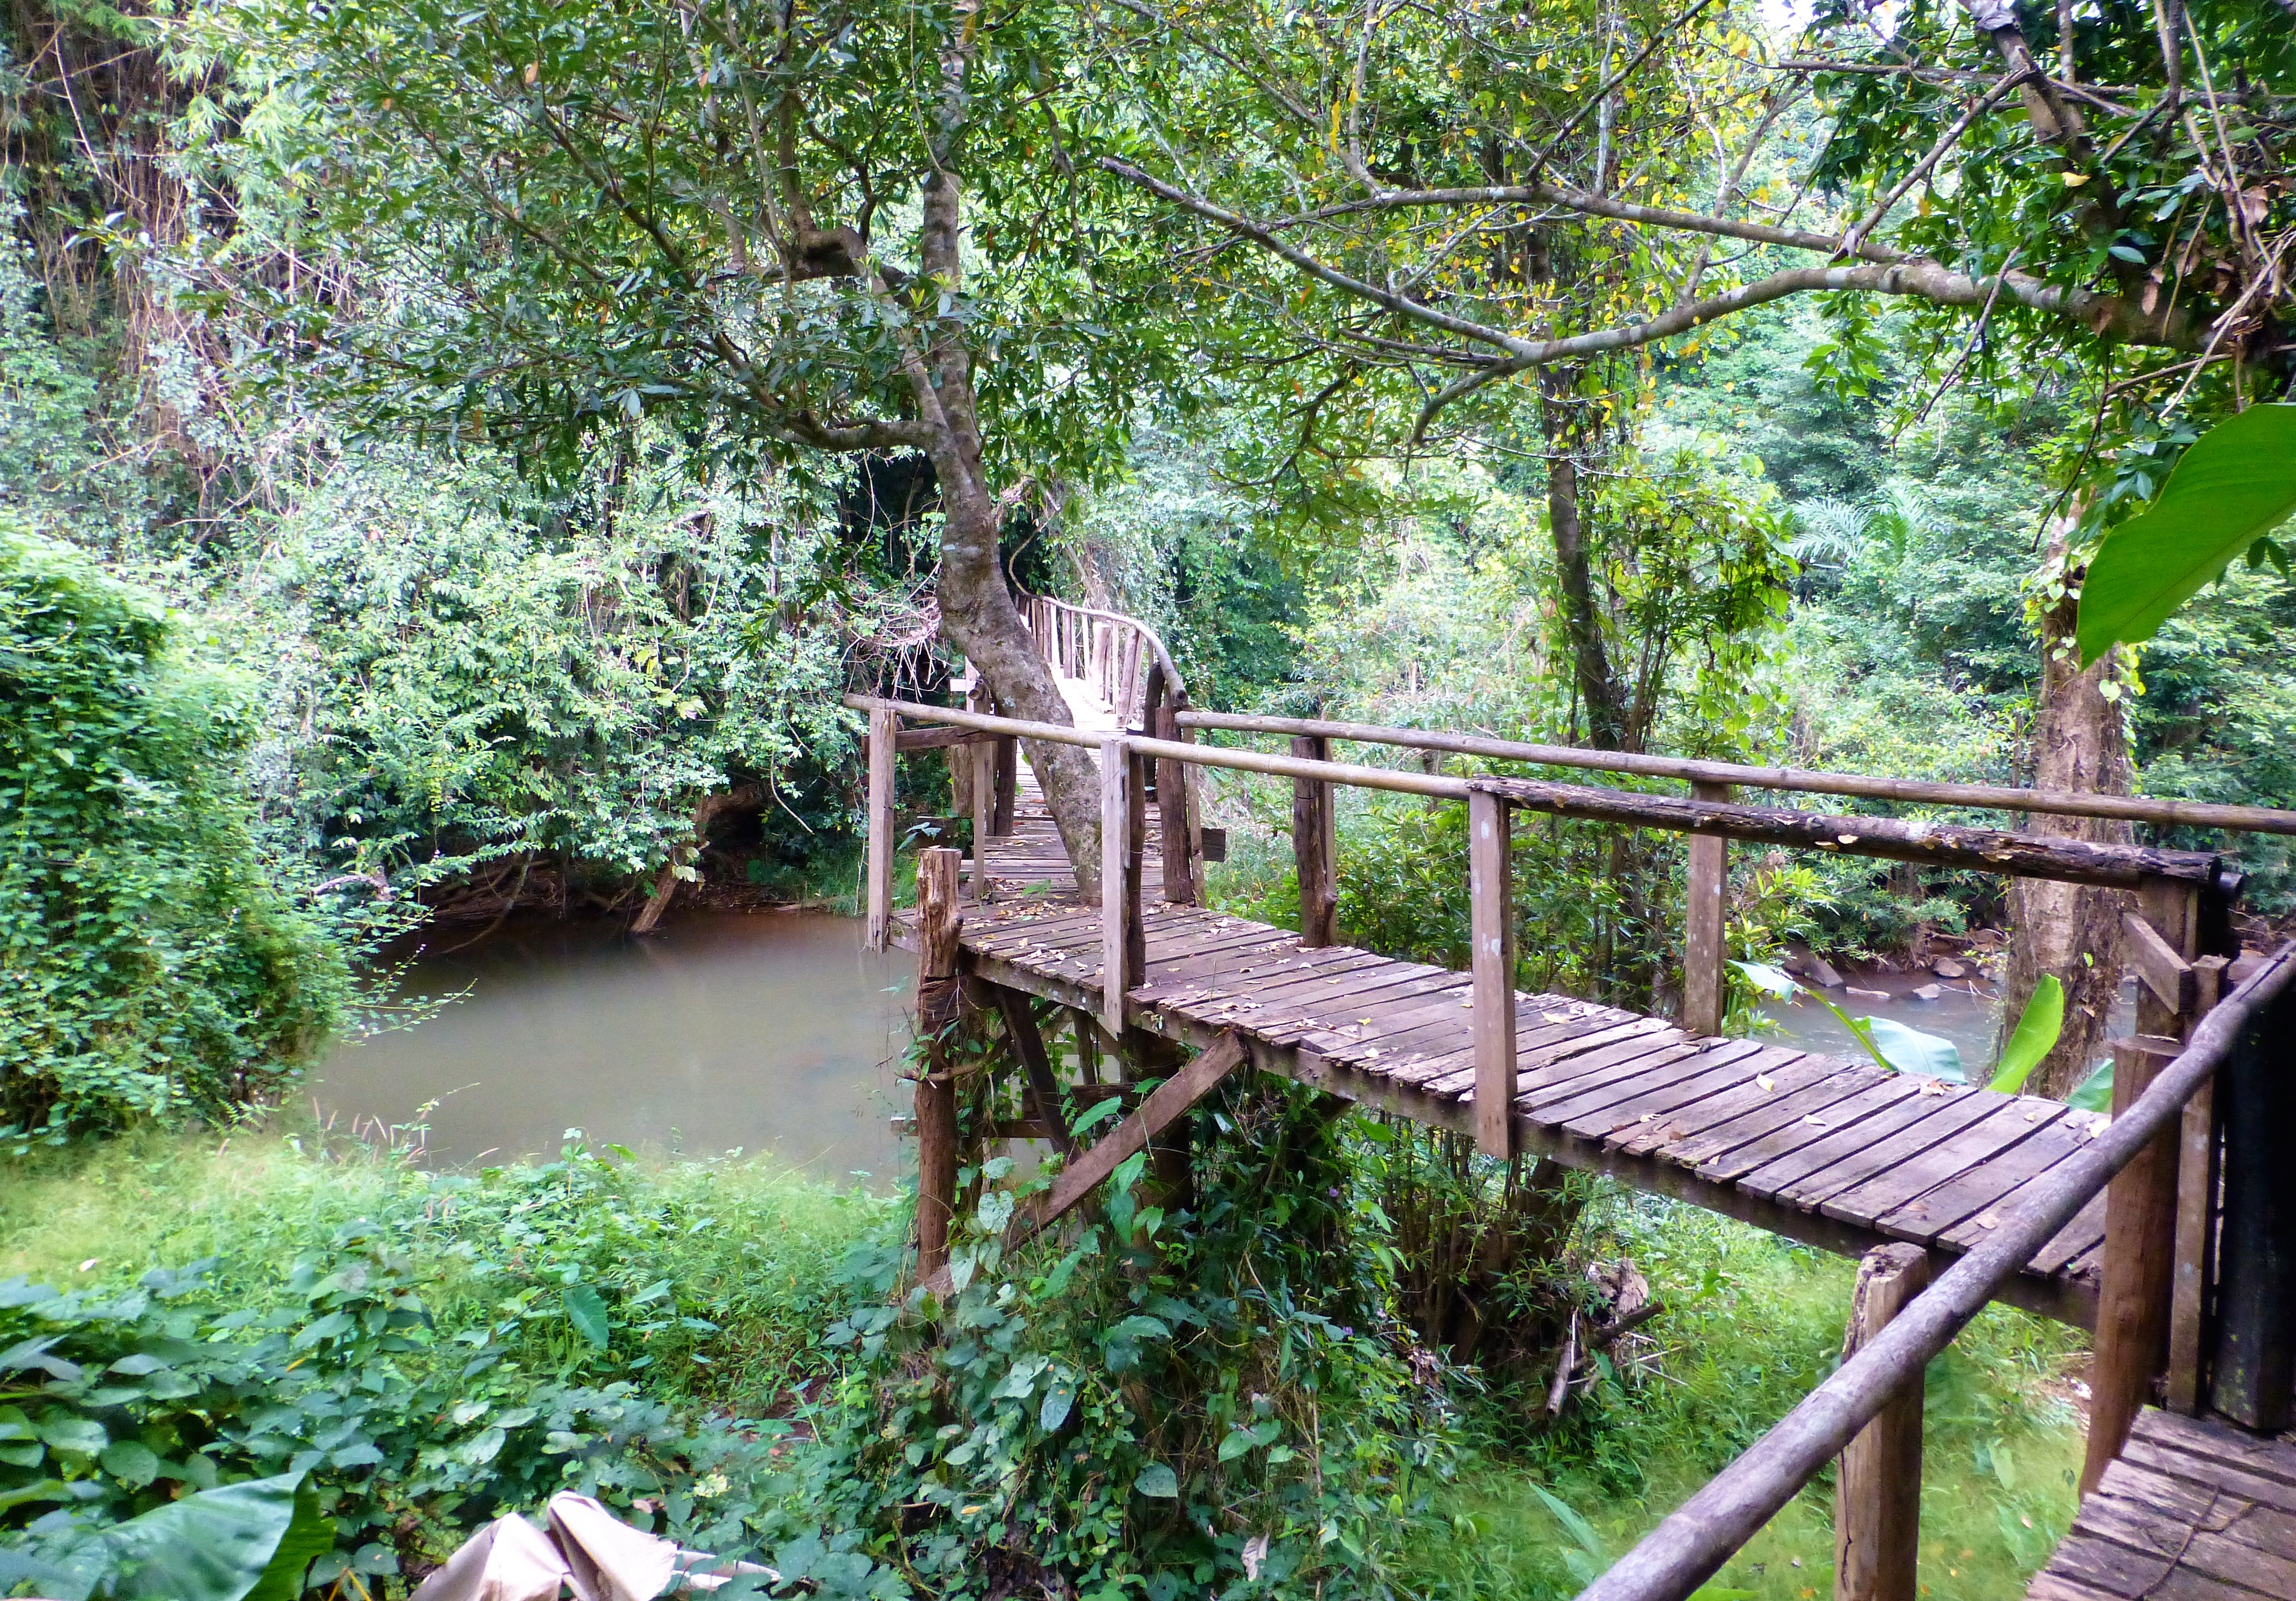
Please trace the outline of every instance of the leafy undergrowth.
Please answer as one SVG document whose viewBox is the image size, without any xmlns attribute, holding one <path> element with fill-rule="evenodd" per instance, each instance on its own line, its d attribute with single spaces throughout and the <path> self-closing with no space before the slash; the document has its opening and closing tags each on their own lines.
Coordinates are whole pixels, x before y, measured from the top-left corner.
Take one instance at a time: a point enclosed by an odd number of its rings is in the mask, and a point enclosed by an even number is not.
<svg viewBox="0 0 2296 1601">
<path fill-rule="evenodd" d="M 755 1549 L 783 1491 L 798 1407 L 791 1385 L 821 1372 L 820 1331 L 844 1297 L 835 1272 L 854 1240 L 894 1215 L 895 1203 L 824 1189 L 756 1166 L 694 1162 L 654 1169 L 571 1145 L 560 1162 L 458 1175 L 428 1176 L 373 1152 L 329 1160 L 309 1140 L 252 1136 L 201 1145 L 157 1134 L 29 1160 L 0 1204 L 0 1592 L 68 1596 L 95 1531 L 197 1489 L 284 1474 L 307 1476 L 334 1529 L 317 1575 L 331 1597 L 398 1597 L 480 1523 L 567 1487 L 598 1496 L 629 1519 L 706 1549 Z"/>
<path fill-rule="evenodd" d="M 1620 1345 L 1554 1423 L 1541 1383 L 1495 1390 L 1444 1370 L 1384 1313 L 1381 1219 L 1348 1201 L 1347 1150 L 1299 1093 L 1278 1089 L 1223 1102 L 1227 1137 L 1201 1154 L 1193 1212 L 1165 1215 L 1136 1163 L 1089 1232 L 1005 1262 L 992 1245 L 1002 1200 L 980 1221 L 972 1280 L 941 1313 L 942 1340 L 886 1301 L 905 1208 L 746 1164 L 644 1164 L 573 1148 L 560 1162 L 434 1178 L 375 1154 L 253 1132 L 199 1141 L 152 1135 L 25 1161 L 0 1192 L 0 1276 L 62 1287 L 69 1300 L 0 1292 L 0 1346 L 49 1340 L 0 1383 L 0 1496 L 50 1485 L 4 1515 L 16 1557 L 67 1548 L 73 1534 L 208 1482 L 310 1469 L 337 1529 L 335 1596 L 397 1596 L 473 1523 L 570 1483 L 693 1542 L 762 1551 L 829 1594 L 996 1595 L 1046 1582 L 1078 1596 L 1392 1595 L 1566 1598 L 1822 1378 L 1834 1361 L 1853 1266 L 1691 1209 L 1603 1186 L 1582 1224 L 1580 1260 L 1633 1260 L 1669 1310 Z M 1922 1581 L 1931 1601 L 2012 1598 L 2070 1518 L 2079 1437 L 2054 1381 L 2073 1342 L 2050 1324 L 1996 1309 L 1931 1371 Z M 1810 1601 L 1832 1590 L 1831 1481 L 1820 1481 L 1718 1576 L 1716 1595 Z"/>
</svg>

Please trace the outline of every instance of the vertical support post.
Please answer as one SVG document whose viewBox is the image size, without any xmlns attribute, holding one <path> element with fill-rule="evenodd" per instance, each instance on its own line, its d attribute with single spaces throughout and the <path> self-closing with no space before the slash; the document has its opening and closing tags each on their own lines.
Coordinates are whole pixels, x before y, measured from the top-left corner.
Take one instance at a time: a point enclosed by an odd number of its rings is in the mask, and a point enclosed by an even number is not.
<svg viewBox="0 0 2296 1601">
<path fill-rule="evenodd" d="M 957 968 L 962 919 L 958 902 L 961 855 L 956 850 L 936 847 L 921 851 L 917 864 L 917 920 L 918 947 L 917 1031 L 928 1044 L 914 1097 L 919 1170 L 916 1216 L 919 1279 L 928 1278 L 946 1266 L 956 1195 L 958 1149 L 955 1086 L 944 1037 L 957 1017 L 962 998 Z"/>
<path fill-rule="evenodd" d="M 1100 1017 L 1111 1038 L 1122 1041 L 1126 1022 L 1126 991 L 1144 980 L 1144 942 L 1140 899 L 1140 873 L 1144 832 L 1144 816 L 1136 759 L 1128 742 L 1120 737 L 1103 740 L 1100 751 L 1102 790 L 1103 999 Z"/>
<path fill-rule="evenodd" d="M 1155 787 L 1159 808 L 1163 900 L 1171 905 L 1193 906 L 1200 904 L 1188 807 L 1188 764 L 1160 757 L 1156 763 Z M 1168 702 L 1156 706 L 1152 733 L 1160 740 L 1181 743 L 1184 733 L 1177 721 L 1177 708 Z"/>
<path fill-rule="evenodd" d="M 960 748 L 972 766 L 971 800 L 973 846 L 972 892 L 976 902 L 986 905 L 992 897 L 988 853 L 988 845 L 996 832 L 994 825 L 996 799 L 996 747 L 992 742 L 978 741 Z"/>
<path fill-rule="evenodd" d="M 2091 1414 L 2080 1489 L 2085 1496 L 2120 1452 L 2165 1359 L 2177 1219 L 2179 1129 L 2165 1128 L 2109 1184 L 2091 1385 Z M 2113 1114 L 2121 1115 L 2182 1049 L 2176 1038 L 2140 1036 L 2114 1041 Z"/>
<path fill-rule="evenodd" d="M 2296 1063 L 2291 1062 L 2289 1042 L 2296 1037 L 2296 1001 L 2285 997 L 2243 1034 L 2219 1079 L 2225 1136 L 2222 1219 L 2218 1253 L 2215 1317 L 2208 1335 L 2211 1359 L 2207 1394 L 2212 1409 L 2251 1430 L 2276 1433 L 2296 1422 L 2296 1164 L 2287 1158 L 2287 1130 L 2296 1127 Z"/>
<path fill-rule="evenodd" d="M 1013 833 L 1017 796 L 1019 757 L 1018 740 L 1013 735 L 1001 735 L 995 738 L 993 773 L 994 808 L 991 821 L 991 837 L 1004 838 Z"/>
<path fill-rule="evenodd" d="M 2166 1366 L 2174 1277 L 2181 1129 L 2169 1128 L 2157 1137 L 2109 1186 L 2091 1390 L 2091 1416 L 2080 1489 L 2091 1490 L 2126 1441 L 2128 1431 Z M 2136 988 L 2136 1039 L 2114 1042 L 2115 1078 L 2112 1111 L 2119 1116 L 2179 1051 L 2188 1020 L 2142 983 Z M 2136 891 L 2137 912 L 2174 953 L 2190 962 L 2197 947 L 2199 898 L 2197 886 L 2155 879 Z"/>
<path fill-rule="evenodd" d="M 1469 794 L 1472 1040 L 1475 1069 L 1474 1123 L 1478 1148 L 1488 1155 L 1505 1157 L 1513 1153 L 1511 1107 L 1516 1083 L 1516 1029 L 1513 984 L 1515 953 L 1511 907 L 1510 810 L 1500 797 L 1478 790 Z"/>
<path fill-rule="evenodd" d="M 1332 784 L 1319 780 L 1294 778 L 1292 830 L 1300 899 L 1300 944 L 1308 948 L 1326 948 L 1334 942 L 1337 903 L 1335 820 Z M 1291 739 L 1291 755 L 1300 759 L 1329 761 L 1329 740 L 1322 736 L 1300 735 Z"/>
<path fill-rule="evenodd" d="M 869 712 L 865 885 L 866 940 L 869 949 L 882 951 L 889 947 L 895 826 L 893 809 L 896 717 L 890 707 L 873 707 Z"/>
<path fill-rule="evenodd" d="M 1715 1035 L 1721 1032 L 1725 1011 L 1728 873 L 1728 842 L 1723 838 L 1693 834 L 1687 840 L 1688 861 L 1682 1025 L 1694 1034 Z M 1692 794 L 1696 800 L 1727 801 L 1733 797 L 1732 785 L 1694 781 Z"/>
<path fill-rule="evenodd" d="M 1923 1375 L 1916 1367 L 1878 1415 L 1851 1441 L 1841 1455 L 1837 1486 L 1835 1601 L 1915 1601 L 1923 1449 Z M 1861 1260 L 1842 1351 L 1845 1362 L 1867 1344 L 1931 1282 L 1926 1254 L 1917 1246 L 1892 1244 L 1870 1250 Z"/>
<path fill-rule="evenodd" d="M 2177 1173 L 2177 1202 L 2169 1322 L 2166 1406 L 2187 1416 L 2197 1416 L 2201 1407 L 2209 1291 L 2213 1283 L 2220 1145 L 2215 1082 L 2202 1085 L 2185 1106 L 2181 1122 Z M 2192 1027 L 2221 999 L 2226 958 L 2203 956 L 2194 962 L 2195 1002 Z"/>
</svg>

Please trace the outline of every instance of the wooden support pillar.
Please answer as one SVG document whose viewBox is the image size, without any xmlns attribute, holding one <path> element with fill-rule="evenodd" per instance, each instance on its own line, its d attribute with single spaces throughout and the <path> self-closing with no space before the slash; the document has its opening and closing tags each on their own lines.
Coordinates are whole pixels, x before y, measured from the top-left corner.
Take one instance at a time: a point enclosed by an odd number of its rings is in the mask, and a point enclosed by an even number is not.
<svg viewBox="0 0 2296 1601">
<path fill-rule="evenodd" d="M 2091 1416 L 2081 1484 L 2083 1494 L 2092 1489 L 2120 1450 L 2137 1411 L 2154 1398 L 2153 1384 L 2166 1372 L 2176 1260 L 2181 1129 L 2170 1128 L 2158 1136 L 2109 1186 L 2091 1389 Z M 2127 920 L 2125 945 L 2138 975 L 2136 1039 L 2114 1041 L 2114 1114 L 2123 1112 L 2177 1054 L 2192 1019 L 2199 905 L 2198 886 L 2178 881 L 2153 880 L 2137 890 L 2136 914 Z"/>
<path fill-rule="evenodd" d="M 1728 899 L 1728 842 L 1721 837 L 1693 835 L 1688 839 L 1682 1026 L 1694 1034 L 1715 1035 L 1721 1032 L 1726 1006 L 1726 917 Z M 1698 781 L 1693 784 L 1693 799 L 1727 802 L 1733 799 L 1733 786 Z"/>
<path fill-rule="evenodd" d="M 2207 1334 L 2210 1358 L 2207 1392 L 2210 1408 L 2250 1429 L 2274 1434 L 2296 1424 L 2296 1164 L 2287 1150 L 2289 1130 L 2296 1127 L 2296 998 L 2284 998 L 2246 1031 L 2220 1075 L 2218 1091 L 2224 1131 L 2223 1209 L 2217 1260 L 2214 1316 Z"/>
<path fill-rule="evenodd" d="M 1155 787 L 1159 811 L 1163 899 L 1169 905 L 1195 906 L 1201 903 L 1195 868 L 1193 836 L 1189 812 L 1189 765 L 1162 758 L 1156 763 Z M 1153 735 L 1157 739 L 1182 743 L 1192 730 L 1184 730 L 1177 722 L 1177 708 L 1168 702 L 1155 708 Z"/>
<path fill-rule="evenodd" d="M 1300 941 L 1303 948 L 1318 948 L 1334 944 L 1338 899 L 1336 836 L 1332 786 L 1322 780 L 1294 778 L 1292 829 L 1300 900 Z M 1291 739 L 1291 754 L 1296 759 L 1322 761 L 1331 760 L 1329 739 L 1315 735 L 1296 735 Z"/>
<path fill-rule="evenodd" d="M 977 903 L 986 904 L 993 898 L 988 866 L 988 845 L 996 832 L 994 823 L 996 800 L 996 755 L 994 743 L 983 741 L 958 749 L 958 754 L 971 764 L 970 796 L 973 846 L 972 893 Z"/>
<path fill-rule="evenodd" d="M 1096 1144 L 1070 1162 L 1051 1187 L 1015 1211 L 1004 1235 L 1007 1250 L 1016 1248 L 1070 1211 L 1126 1161 L 1147 1148 L 1154 1137 L 1191 1110 L 1232 1072 L 1250 1062 L 1249 1052 L 1238 1038 L 1231 1032 L 1184 1064 Z M 945 1292 L 948 1281 L 945 1272 L 936 1282 L 919 1277 L 925 1288 Z"/>
<path fill-rule="evenodd" d="M 1003 986 L 995 986 L 994 997 L 1024 1074 L 1035 1120 L 1046 1129 L 1045 1137 L 1064 1155 L 1073 1155 L 1077 1147 L 1063 1109 L 1059 1083 L 1043 1038 L 1025 994 Z"/>
<path fill-rule="evenodd" d="M 991 820 L 992 838 L 1006 838 L 1013 833 L 1018 784 L 1019 745 L 1015 736 L 997 735 L 994 742 L 994 806 Z"/>
<path fill-rule="evenodd" d="M 896 842 L 893 808 L 896 718 L 890 708 L 877 707 L 869 711 L 865 885 L 866 942 L 870 950 L 885 950 L 890 940 L 893 860 Z"/>
<path fill-rule="evenodd" d="M 1478 790 L 1469 794 L 1472 970 L 1472 1029 L 1475 1071 L 1474 1124 L 1478 1148 L 1488 1154 L 1503 1157 L 1512 1154 L 1512 1110 L 1516 1078 L 1514 968 L 1515 953 L 1511 902 L 1510 809 L 1500 797 Z"/>
<path fill-rule="evenodd" d="M 1141 865 L 1144 842 L 1144 815 L 1138 761 L 1127 740 L 1113 737 L 1101 743 L 1102 809 L 1103 980 L 1102 1021 L 1112 1038 L 1122 1040 L 1126 1023 L 1125 991 L 1144 981 L 1144 945 L 1140 892 Z"/>
<path fill-rule="evenodd" d="M 2146 1402 L 2165 1359 L 2177 1220 L 2179 1129 L 2164 1128 L 2112 1182 L 2108 1189 L 2091 1387 L 2091 1413 L 2080 1490 L 2087 1494 L 2119 1453 L 2136 1415 Z M 2112 1042 L 2115 1068 L 2112 1108 L 2116 1117 L 2124 1112 L 2182 1048 L 2177 1038 L 2140 1036 Z"/>
<path fill-rule="evenodd" d="M 2175 1252 L 2172 1277 L 2165 1405 L 2189 1416 L 2198 1415 L 2202 1403 L 2209 1291 L 2214 1281 L 2220 1141 L 2215 1083 L 2204 1084 L 2186 1104 L 2180 1127 Z M 2186 1033 L 2222 998 L 2226 957 L 2203 956 L 2194 962 L 2194 1005 Z"/>
<path fill-rule="evenodd" d="M 948 1062 L 946 1036 L 956 1021 L 962 999 L 957 965 L 962 920 L 958 899 L 961 856 L 956 850 L 935 847 L 920 852 L 917 866 L 916 928 L 918 939 L 917 1032 L 926 1047 L 914 1096 L 918 1162 L 916 1219 L 919 1280 L 929 1278 L 946 1267 L 956 1196 L 958 1140 L 955 1084 Z"/>
<path fill-rule="evenodd" d="M 1081 1009 L 1072 1009 L 1070 1013 L 1073 1037 L 1078 1061 L 1079 1083 L 1095 1088 L 1103 1087 L 1099 1033 L 1091 1014 Z"/>
<path fill-rule="evenodd" d="M 1837 1485 L 1835 1601 L 1915 1601 L 1923 1457 L 1923 1370 L 1915 1368 L 1882 1411 L 1849 1442 L 1841 1454 Z M 1931 1282 L 1927 1256 L 1918 1246 L 1890 1244 L 1870 1250 L 1860 1262 L 1842 1353 L 1845 1362 L 1873 1340 Z"/>
</svg>

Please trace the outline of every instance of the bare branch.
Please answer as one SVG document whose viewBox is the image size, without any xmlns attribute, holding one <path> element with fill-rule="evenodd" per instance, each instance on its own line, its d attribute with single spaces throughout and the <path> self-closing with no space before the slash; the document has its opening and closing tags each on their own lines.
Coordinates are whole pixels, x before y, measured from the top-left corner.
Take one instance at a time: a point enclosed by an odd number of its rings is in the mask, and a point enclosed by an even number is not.
<svg viewBox="0 0 2296 1601">
<path fill-rule="evenodd" d="M 1203 218 L 1218 223 L 1280 258 L 1308 275 L 1401 316 L 1472 341 L 1494 345 L 1513 354 L 1526 354 L 1536 348 L 1531 343 L 1472 321 L 1452 316 L 1337 270 L 1279 237 L 1270 228 L 1163 182 L 1139 168 L 1115 158 L 1101 157 L 1098 166 Z"/>
</svg>

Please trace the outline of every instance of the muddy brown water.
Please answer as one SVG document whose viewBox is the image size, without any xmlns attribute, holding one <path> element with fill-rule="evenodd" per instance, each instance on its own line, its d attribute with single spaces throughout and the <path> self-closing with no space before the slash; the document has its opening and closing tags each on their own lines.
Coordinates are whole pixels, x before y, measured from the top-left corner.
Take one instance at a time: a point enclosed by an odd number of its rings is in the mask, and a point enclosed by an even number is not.
<svg viewBox="0 0 2296 1601">
<path fill-rule="evenodd" d="M 896 1063 L 909 1038 L 906 1015 L 914 958 L 865 950 L 860 920 L 813 913 L 701 911 L 674 917 L 644 940 L 595 924 L 540 920 L 509 926 L 459 951 L 468 931 L 434 931 L 406 953 L 402 994 L 455 998 L 418 1023 L 338 1045 L 312 1087 L 318 1111 L 339 1127 L 426 1123 L 424 1166 L 468 1166 L 556 1154 L 568 1129 L 581 1129 L 593 1145 L 611 1142 L 660 1154 L 765 1154 L 825 1180 L 890 1188 L 901 1158 L 888 1120 L 896 1110 Z"/>
</svg>

